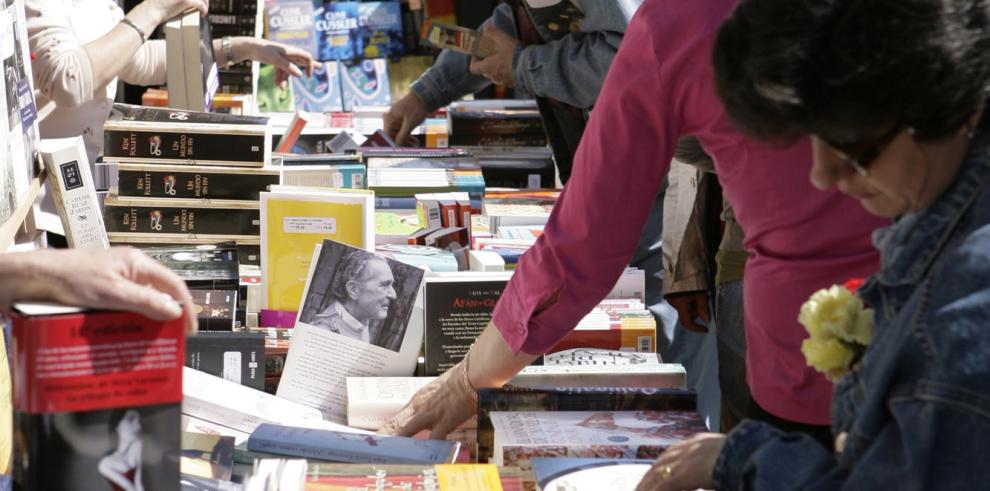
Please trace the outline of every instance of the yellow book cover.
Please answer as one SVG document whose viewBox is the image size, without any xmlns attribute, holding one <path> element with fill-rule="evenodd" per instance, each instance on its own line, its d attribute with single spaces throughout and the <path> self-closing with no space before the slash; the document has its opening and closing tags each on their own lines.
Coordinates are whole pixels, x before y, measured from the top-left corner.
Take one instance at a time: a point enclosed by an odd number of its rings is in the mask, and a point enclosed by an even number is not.
<svg viewBox="0 0 990 491">
<path fill-rule="evenodd" d="M 320 190 L 279 186 L 271 192 L 261 194 L 261 263 L 264 280 L 265 304 L 268 309 L 297 312 L 300 306 L 315 246 L 322 243 L 324 239 L 330 239 L 369 251 L 374 251 L 374 194 L 370 192 Z"/>
<path fill-rule="evenodd" d="M 498 468 L 492 464 L 440 464 L 435 466 L 440 491 L 501 491 L 502 489 Z"/>
</svg>

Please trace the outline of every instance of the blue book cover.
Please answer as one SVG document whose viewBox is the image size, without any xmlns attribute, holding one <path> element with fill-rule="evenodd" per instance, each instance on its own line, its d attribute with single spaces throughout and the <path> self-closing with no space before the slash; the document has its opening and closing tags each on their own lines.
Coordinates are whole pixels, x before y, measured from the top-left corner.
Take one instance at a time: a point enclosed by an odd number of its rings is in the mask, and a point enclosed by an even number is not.
<svg viewBox="0 0 990 491">
<path fill-rule="evenodd" d="M 365 189 L 366 185 L 365 172 L 366 174 L 366 168 L 364 164 L 344 164 L 336 166 L 336 169 L 340 171 L 343 176 L 343 184 L 341 187 L 349 189 Z"/>
<path fill-rule="evenodd" d="M 399 1 L 388 1 L 364 2 L 358 4 L 359 29 L 362 45 L 362 58 L 393 57 L 403 55 L 403 37 L 401 8 Z"/>
<path fill-rule="evenodd" d="M 343 110 L 338 62 L 332 61 L 318 62 L 311 77 L 291 77 L 292 91 L 295 109 L 308 112 L 316 112 L 323 113 Z"/>
<path fill-rule="evenodd" d="M 443 440 L 425 440 L 405 437 L 385 436 L 363 433 L 352 433 L 275 425 L 266 423 L 259 426 L 248 439 L 248 450 L 309 459 L 348 463 L 383 464 L 442 464 L 453 463 L 461 446 L 459 442 Z"/>
<path fill-rule="evenodd" d="M 379 58 L 340 63 L 341 86 L 344 111 L 353 111 L 355 107 L 372 106 L 391 106 L 391 101 L 386 59 Z"/>
<path fill-rule="evenodd" d="M 319 59 L 314 21 L 313 1 L 309 0 L 269 0 L 266 8 L 268 20 L 268 39 L 300 48 L 310 53 L 315 59 Z"/>
<path fill-rule="evenodd" d="M 317 41 L 317 59 L 322 61 L 337 60 L 350 60 L 358 57 L 362 51 L 358 22 L 358 2 L 326 2 L 314 11 L 314 24 Z"/>
</svg>

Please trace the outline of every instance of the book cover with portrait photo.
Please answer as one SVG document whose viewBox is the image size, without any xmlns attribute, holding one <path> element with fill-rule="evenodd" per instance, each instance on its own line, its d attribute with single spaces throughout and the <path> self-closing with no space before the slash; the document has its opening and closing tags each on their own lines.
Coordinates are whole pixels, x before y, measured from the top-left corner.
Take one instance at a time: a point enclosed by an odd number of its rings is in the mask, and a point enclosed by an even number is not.
<svg viewBox="0 0 990 491">
<path fill-rule="evenodd" d="M 425 270 L 380 255 L 330 240 L 325 240 L 315 251 L 303 297 L 303 301 L 277 395 L 321 410 L 327 419 L 340 423 L 346 422 L 346 376 L 408 376 L 414 373 L 423 338 L 422 317 L 412 315 L 418 301 Z"/>
</svg>

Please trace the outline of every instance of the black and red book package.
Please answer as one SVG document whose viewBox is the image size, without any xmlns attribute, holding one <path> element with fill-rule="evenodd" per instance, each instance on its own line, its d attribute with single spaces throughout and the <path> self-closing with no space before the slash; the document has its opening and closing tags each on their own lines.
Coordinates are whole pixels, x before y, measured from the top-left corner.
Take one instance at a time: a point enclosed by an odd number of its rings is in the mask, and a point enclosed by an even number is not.
<svg viewBox="0 0 990 491">
<path fill-rule="evenodd" d="M 87 311 L 52 306 L 18 305 L 13 320 L 14 436 L 14 489 L 56 491 L 179 490 L 180 418 L 182 394 L 182 371 L 185 343 L 183 318 L 161 323 L 131 312 Z"/>
</svg>

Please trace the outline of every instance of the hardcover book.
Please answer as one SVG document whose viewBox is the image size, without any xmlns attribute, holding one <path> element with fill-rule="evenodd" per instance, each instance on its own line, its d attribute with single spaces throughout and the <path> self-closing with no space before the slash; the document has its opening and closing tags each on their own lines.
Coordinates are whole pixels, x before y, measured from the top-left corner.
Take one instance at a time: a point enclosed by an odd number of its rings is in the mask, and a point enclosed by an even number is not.
<svg viewBox="0 0 990 491">
<path fill-rule="evenodd" d="M 658 389 L 599 387 L 545 389 L 535 389 L 506 387 L 501 389 L 483 389 L 479 390 L 478 435 L 478 461 L 488 461 L 493 455 L 494 436 L 492 422 L 490 415 L 491 411 L 548 411 L 557 412 L 580 411 L 638 411 L 642 410 L 665 411 L 696 411 L 696 394 L 692 391 L 676 389 Z"/>
<path fill-rule="evenodd" d="M 203 234 L 217 235 L 250 236 L 257 237 L 260 233 L 260 218 L 257 202 L 227 202 L 223 204 L 204 204 L 200 201 L 182 200 L 156 200 L 124 198 L 109 195 L 104 202 L 104 216 L 107 232 L 123 232 L 153 234 L 178 234 L 193 237 Z"/>
<path fill-rule="evenodd" d="M 161 323 L 131 312 L 91 311 L 56 306 L 18 304 L 13 320 L 15 436 L 14 479 L 18 490 L 101 490 L 127 486 L 148 490 L 179 490 L 180 412 L 185 321 L 181 318 Z"/>
<path fill-rule="evenodd" d="M 168 268 L 185 281 L 189 288 L 196 289 L 216 290 L 221 289 L 237 289 L 239 282 L 239 270 L 238 247 L 232 243 L 222 243 L 222 244 L 151 246 L 144 245 L 140 247 L 145 254 Z"/>
<path fill-rule="evenodd" d="M 537 491 L 556 491 L 564 489 L 571 491 L 598 491 L 604 489 L 616 491 L 634 491 L 644 476 L 653 466 L 654 460 L 629 459 L 543 457 L 530 458 Z"/>
<path fill-rule="evenodd" d="M 397 57 L 403 55 L 403 33 L 401 9 L 399 1 L 366 1 L 358 4 L 359 27 L 363 58 L 376 58 Z"/>
<path fill-rule="evenodd" d="M 313 2 L 309 0 L 300 1 L 292 0 L 279 0 L 267 2 L 268 36 L 269 40 L 297 47 L 311 54 L 314 59 L 318 59 L 316 32 L 314 28 L 314 21 Z"/>
<path fill-rule="evenodd" d="M 467 351 L 489 322 L 495 306 L 511 275 L 504 273 L 484 273 L 480 274 L 464 273 L 453 277 L 429 277 L 424 282 L 425 376 L 435 376 L 441 374 L 462 360 Z"/>
<path fill-rule="evenodd" d="M 265 337 L 261 333 L 239 332 L 216 332 L 202 331 L 193 336 L 188 337 L 185 366 L 222 378 L 226 380 L 259 390 L 264 389 Z"/>
<path fill-rule="evenodd" d="M 374 239 L 372 194 L 358 191 L 344 192 L 306 188 L 296 188 L 285 186 L 261 195 L 262 273 L 265 279 L 265 309 L 297 311 L 301 305 L 314 247 L 326 239 L 331 239 L 367 250 L 373 250 Z"/>
<path fill-rule="evenodd" d="M 654 459 L 668 447 L 707 429 L 696 412 L 643 410 L 637 411 L 565 411 L 559 412 L 537 411 L 492 411 L 490 415 L 494 430 L 494 464 L 527 467 L 531 457 L 576 457 Z"/>
<path fill-rule="evenodd" d="M 608 365 L 559 365 L 549 364 L 545 362 L 543 366 L 527 366 L 507 384 L 517 387 L 546 388 L 579 387 L 628 387 L 651 388 L 686 388 L 686 372 L 681 364 L 652 363 Z M 614 352 L 622 355 L 628 352 Z M 573 352 L 582 350 L 569 350 Z"/>
<path fill-rule="evenodd" d="M 272 186 L 279 184 L 279 170 L 267 168 L 260 169 L 232 167 L 164 165 L 156 164 L 138 164 L 120 163 L 118 167 L 118 183 L 117 194 L 122 197 L 145 197 L 167 199 L 240 200 L 257 201 L 261 192 L 266 191 Z"/>
<path fill-rule="evenodd" d="M 372 106 L 391 106 L 391 95 L 386 60 L 381 58 L 356 61 L 344 61 L 339 64 L 342 101 L 344 111 L 354 111 L 357 107 Z"/>
<path fill-rule="evenodd" d="M 198 11 L 192 10 L 182 15 L 182 47 L 184 71 L 186 82 L 186 109 L 194 111 L 209 111 L 212 106 L 212 101 L 219 85 L 218 70 L 214 57 L 211 27 L 207 19 L 201 17 Z M 248 35 L 255 34 L 252 26 Z"/>
<path fill-rule="evenodd" d="M 424 440 L 406 437 L 359 434 L 266 424 L 262 424 L 252 434 L 248 441 L 248 450 L 279 454 L 294 457 L 346 463 L 381 464 L 434 464 L 453 463 L 460 447 L 459 443 L 445 440 Z"/>
<path fill-rule="evenodd" d="M 45 165 L 53 200 L 61 221 L 69 247 L 81 249 L 108 249 L 109 245 L 84 144 L 81 137 L 61 139 L 47 139 L 42 141 L 39 148 Z"/>
<path fill-rule="evenodd" d="M 267 118 L 263 117 L 198 112 L 138 106 L 116 103 L 104 125 L 104 160 L 113 162 L 166 163 L 201 165 L 263 166 L 271 159 L 271 132 Z"/>
<path fill-rule="evenodd" d="M 317 44 L 317 61 L 346 60 L 356 58 L 361 52 L 358 18 L 357 2 L 347 1 L 325 1 L 321 6 L 317 7 L 314 13 L 314 22 Z"/>
<path fill-rule="evenodd" d="M 290 81 L 296 110 L 320 113 L 339 111 L 343 110 L 343 105 L 340 80 L 340 73 L 337 61 L 328 61 L 324 62 L 317 62 L 311 77 L 291 77 Z"/>
</svg>

